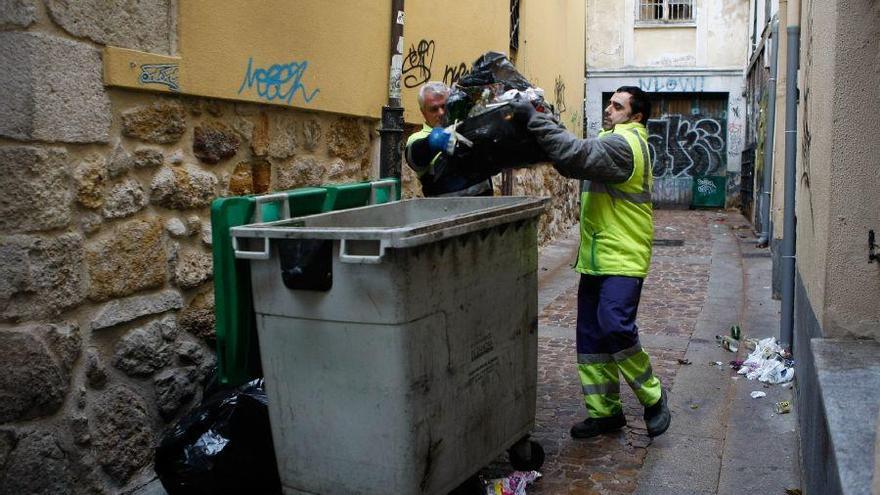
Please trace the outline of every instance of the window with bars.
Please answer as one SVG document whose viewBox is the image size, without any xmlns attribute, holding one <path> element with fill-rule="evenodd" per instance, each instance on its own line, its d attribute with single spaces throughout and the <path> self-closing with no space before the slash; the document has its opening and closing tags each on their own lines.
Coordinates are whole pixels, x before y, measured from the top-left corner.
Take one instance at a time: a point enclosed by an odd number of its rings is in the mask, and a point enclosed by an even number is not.
<svg viewBox="0 0 880 495">
<path fill-rule="evenodd" d="M 637 19 L 639 22 L 652 23 L 690 23 L 694 21 L 694 13 L 693 0 L 638 0 L 638 6 Z"/>
</svg>

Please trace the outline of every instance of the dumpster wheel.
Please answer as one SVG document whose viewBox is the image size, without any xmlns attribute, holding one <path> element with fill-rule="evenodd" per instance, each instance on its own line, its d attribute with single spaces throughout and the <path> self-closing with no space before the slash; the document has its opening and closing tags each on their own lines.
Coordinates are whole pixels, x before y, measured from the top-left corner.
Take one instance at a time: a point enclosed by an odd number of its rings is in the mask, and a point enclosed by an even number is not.
<svg viewBox="0 0 880 495">
<path fill-rule="evenodd" d="M 543 464 L 545 459 L 544 448 L 537 442 L 525 437 L 511 447 L 508 452 L 510 462 L 513 468 L 518 471 L 526 471 L 539 470 Z"/>
</svg>

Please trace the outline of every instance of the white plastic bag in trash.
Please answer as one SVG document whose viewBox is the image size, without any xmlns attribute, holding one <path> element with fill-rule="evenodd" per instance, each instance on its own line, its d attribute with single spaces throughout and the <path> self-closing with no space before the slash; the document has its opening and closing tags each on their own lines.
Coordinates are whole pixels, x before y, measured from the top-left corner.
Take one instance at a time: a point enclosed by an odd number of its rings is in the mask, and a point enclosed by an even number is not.
<svg viewBox="0 0 880 495">
<path fill-rule="evenodd" d="M 777 343 L 775 338 L 771 337 L 758 341 L 755 349 L 744 362 L 738 373 L 744 375 L 751 380 L 756 379 L 765 383 L 777 384 L 789 382 L 794 378 L 794 369 L 784 357 L 785 350 Z"/>
</svg>

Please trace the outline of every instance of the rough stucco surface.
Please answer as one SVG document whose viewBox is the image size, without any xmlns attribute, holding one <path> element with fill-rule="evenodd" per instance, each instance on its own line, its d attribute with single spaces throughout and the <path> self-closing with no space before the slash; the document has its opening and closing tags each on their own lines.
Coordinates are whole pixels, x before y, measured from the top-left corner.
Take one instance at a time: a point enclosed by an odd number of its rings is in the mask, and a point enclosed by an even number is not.
<svg viewBox="0 0 880 495">
<path fill-rule="evenodd" d="M 747 32 L 743 27 L 748 25 L 749 17 L 749 2 L 741 0 L 715 0 L 709 2 L 710 8 L 703 10 L 708 16 L 708 22 L 711 27 L 708 31 L 708 65 L 714 67 L 741 67 L 744 63 L 747 56 L 748 39 Z"/>
<path fill-rule="evenodd" d="M 588 14 L 587 19 L 587 38 L 586 65 L 591 68 L 611 68 L 620 67 L 624 64 L 623 55 L 623 26 L 624 10 L 626 2 L 609 2 L 605 0 L 588 0 L 587 7 Z"/>
<path fill-rule="evenodd" d="M 797 184 L 797 263 L 801 273 L 805 289 L 819 322 L 823 323 L 826 303 L 826 258 L 830 241 L 829 232 L 831 168 L 842 161 L 834 158 L 832 151 L 834 136 L 831 117 L 834 113 L 836 74 L 834 70 L 834 50 L 826 48 L 834 46 L 836 14 L 833 3 L 813 0 L 804 3 L 805 9 L 802 16 L 806 21 L 802 28 L 802 53 L 807 54 L 801 62 L 803 100 L 798 109 L 801 124 L 799 130 Z M 785 164 L 783 160 L 777 169 L 782 172 Z M 781 233 L 782 223 L 775 228 Z M 780 27 L 781 34 L 785 32 L 785 26 Z M 778 145 L 784 147 L 784 142 Z"/>
<path fill-rule="evenodd" d="M 878 167 L 880 124 L 876 117 L 880 107 L 880 10 L 880 2 L 865 0 L 840 0 L 836 2 L 836 38 L 834 48 L 835 87 L 830 88 L 834 95 L 833 118 L 823 118 L 826 125 L 834 124 L 834 128 L 827 131 L 832 137 L 830 171 L 831 177 L 829 194 L 832 214 L 829 219 L 828 238 L 833 241 L 828 243 L 825 320 L 824 325 L 826 337 L 842 337 L 859 336 L 880 338 L 880 305 L 876 304 L 876 296 L 880 291 L 880 265 L 867 263 L 866 241 L 869 229 L 880 232 L 880 179 Z M 820 128 L 813 132 L 814 136 L 824 130 Z"/>
</svg>

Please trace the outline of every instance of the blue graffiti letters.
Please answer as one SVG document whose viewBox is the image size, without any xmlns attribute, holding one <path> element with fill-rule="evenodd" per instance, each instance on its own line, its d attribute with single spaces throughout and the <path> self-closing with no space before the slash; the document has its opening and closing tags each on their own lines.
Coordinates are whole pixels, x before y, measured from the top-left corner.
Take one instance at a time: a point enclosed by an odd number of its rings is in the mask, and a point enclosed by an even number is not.
<svg viewBox="0 0 880 495">
<path fill-rule="evenodd" d="M 172 91 L 179 91 L 179 84 L 178 80 L 179 68 L 178 64 L 146 64 L 140 66 L 141 72 L 139 78 L 140 84 L 158 84 L 166 86 Z"/>
<path fill-rule="evenodd" d="M 286 64 L 274 64 L 267 69 L 259 68 L 253 69 L 253 58 L 249 58 L 248 64 L 245 75 L 238 92 L 240 94 L 246 89 L 251 89 L 255 84 L 258 96 L 268 101 L 282 100 L 289 105 L 296 94 L 300 93 L 305 103 L 310 103 L 321 90 L 315 89 L 309 93 L 301 81 L 308 67 L 308 61 L 297 62 L 293 61 Z"/>
</svg>

